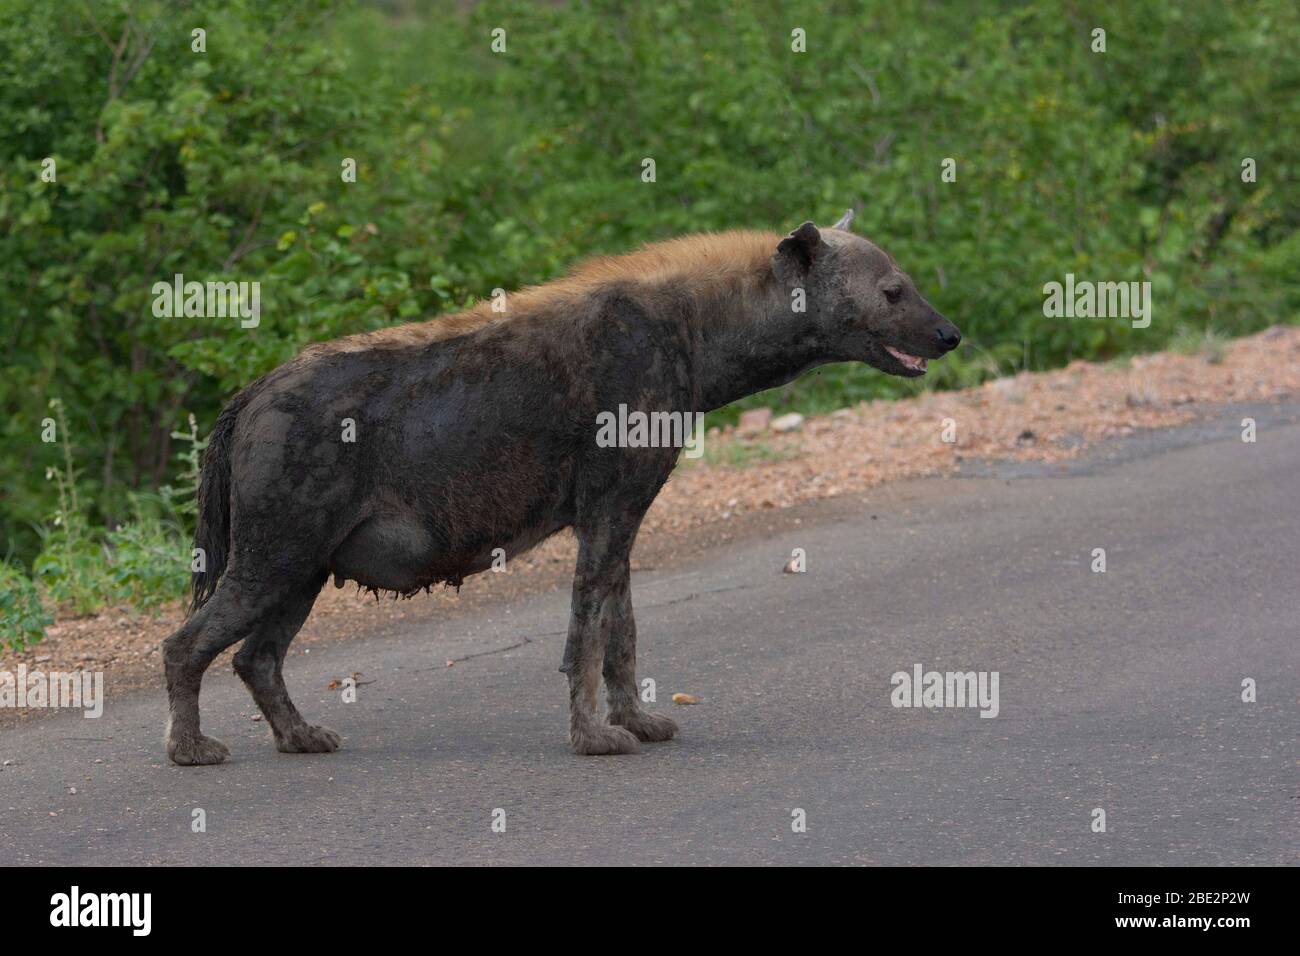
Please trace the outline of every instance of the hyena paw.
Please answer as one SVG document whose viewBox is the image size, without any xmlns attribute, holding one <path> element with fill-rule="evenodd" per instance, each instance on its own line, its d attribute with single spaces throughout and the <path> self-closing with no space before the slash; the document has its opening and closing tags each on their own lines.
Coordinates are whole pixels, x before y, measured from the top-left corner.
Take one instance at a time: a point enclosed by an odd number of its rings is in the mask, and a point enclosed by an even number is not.
<svg viewBox="0 0 1300 956">
<path fill-rule="evenodd" d="M 226 746 L 216 739 L 197 734 L 198 735 L 169 735 L 166 744 L 168 756 L 175 764 L 187 766 L 220 764 L 230 757 L 230 752 Z"/>
<path fill-rule="evenodd" d="M 308 725 L 304 723 L 294 727 L 287 733 L 282 736 L 278 736 L 276 741 L 278 750 L 285 753 L 325 753 L 337 751 L 343 742 L 341 736 L 334 731 L 323 727 Z"/>
<path fill-rule="evenodd" d="M 592 723 L 579 728 L 572 728 L 570 734 L 570 744 L 575 753 L 582 755 L 606 755 L 635 753 L 639 751 L 638 739 L 628 730 L 618 726 Z"/>
<path fill-rule="evenodd" d="M 628 713 L 611 715 L 610 719 L 611 723 L 623 726 L 642 742 L 660 742 L 672 739 L 679 731 L 678 725 L 670 718 L 640 710 Z"/>
</svg>

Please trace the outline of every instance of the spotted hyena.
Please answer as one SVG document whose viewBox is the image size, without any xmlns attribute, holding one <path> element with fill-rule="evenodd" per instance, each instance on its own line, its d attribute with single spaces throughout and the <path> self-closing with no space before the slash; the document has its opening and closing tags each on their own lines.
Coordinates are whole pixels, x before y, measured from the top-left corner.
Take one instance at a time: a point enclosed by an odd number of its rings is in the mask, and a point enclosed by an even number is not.
<svg viewBox="0 0 1300 956">
<path fill-rule="evenodd" d="M 326 752 L 339 748 L 338 734 L 306 722 L 289 699 L 281 672 L 286 652 L 326 580 L 407 595 L 440 582 L 455 583 L 490 566 L 497 548 L 516 556 L 564 528 L 574 528 L 579 544 L 568 635 L 561 668 L 570 686 L 570 746 L 581 755 L 626 753 L 677 733 L 674 721 L 641 708 L 635 682 L 635 631 L 628 559 L 642 518 L 677 463 L 678 447 L 611 447 L 595 440 L 597 417 L 621 406 L 641 412 L 704 412 L 783 383 L 824 362 L 862 361 L 890 374 L 914 378 L 961 340 L 957 327 L 934 310 L 886 252 L 850 231 L 848 214 L 829 229 L 806 222 L 786 236 L 756 230 L 694 235 L 587 262 L 561 280 L 507 295 L 503 312 L 486 303 L 463 314 L 316 344 L 240 392 L 218 417 L 203 464 L 196 545 L 207 554 L 206 570 L 195 575 L 191 615 L 164 644 L 169 703 L 168 754 L 178 764 L 212 764 L 228 757 L 227 747 L 200 732 L 198 701 L 203 672 L 220 651 L 242 640 L 233 661 L 284 752 Z M 606 690 L 607 720 L 597 702 L 602 675 Z"/>
</svg>

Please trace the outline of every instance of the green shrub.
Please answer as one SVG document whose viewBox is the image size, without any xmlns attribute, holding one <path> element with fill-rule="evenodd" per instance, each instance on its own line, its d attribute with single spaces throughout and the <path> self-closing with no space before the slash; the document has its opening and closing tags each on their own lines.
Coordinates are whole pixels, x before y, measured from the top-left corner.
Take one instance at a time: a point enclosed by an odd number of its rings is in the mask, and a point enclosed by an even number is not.
<svg viewBox="0 0 1300 956">
<path fill-rule="evenodd" d="M 19 569 L 7 562 L 0 560 L 0 643 L 18 652 L 44 639 L 44 629 L 52 623 L 52 619 L 43 607 L 39 593 L 34 583 Z"/>
<path fill-rule="evenodd" d="M 134 501 L 135 513 L 132 521 L 108 533 L 105 538 L 108 555 L 108 578 L 105 589 L 112 600 L 139 608 L 148 608 L 183 597 L 189 582 L 190 545 L 177 523 L 159 514 L 162 501 L 138 495 Z"/>
<path fill-rule="evenodd" d="M 41 531 L 43 547 L 33 563 L 33 573 L 55 605 L 86 615 L 107 605 L 125 604 L 144 609 L 182 597 L 189 582 L 190 537 L 199 472 L 199 456 L 207 441 L 199 437 L 195 419 L 190 415 L 188 431 L 170 433 L 183 446 L 177 456 L 182 463 L 179 487 L 166 486 L 158 496 L 138 493 L 130 495 L 131 519 L 108 531 L 91 528 L 81 507 L 72 438 L 67 431 L 60 401 L 50 402 L 56 414 L 64 460 L 62 469 L 51 468 L 46 476 L 57 488 L 58 509 Z"/>
<path fill-rule="evenodd" d="M 58 399 L 50 399 L 47 407 L 54 413 L 57 441 L 61 451 L 61 466 L 46 468 L 46 480 L 55 487 L 56 508 L 46 524 L 39 527 L 42 547 L 33 564 L 33 578 L 43 585 L 55 606 L 68 606 L 81 614 L 89 614 L 103 604 L 107 591 L 104 574 L 106 554 L 87 520 L 79 491 L 81 476 L 74 463 L 74 448 L 63 403 Z"/>
</svg>

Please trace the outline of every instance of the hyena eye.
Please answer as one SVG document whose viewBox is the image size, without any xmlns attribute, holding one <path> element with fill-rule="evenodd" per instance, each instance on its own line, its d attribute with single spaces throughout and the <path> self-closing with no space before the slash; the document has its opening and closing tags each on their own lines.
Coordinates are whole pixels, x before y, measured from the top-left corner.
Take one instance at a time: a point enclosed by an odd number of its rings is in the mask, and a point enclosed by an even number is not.
<svg viewBox="0 0 1300 956">
<path fill-rule="evenodd" d="M 897 303 L 901 298 L 903 294 L 903 288 L 896 286 L 891 286 L 884 289 L 884 294 L 888 302 L 892 304 Z"/>
</svg>

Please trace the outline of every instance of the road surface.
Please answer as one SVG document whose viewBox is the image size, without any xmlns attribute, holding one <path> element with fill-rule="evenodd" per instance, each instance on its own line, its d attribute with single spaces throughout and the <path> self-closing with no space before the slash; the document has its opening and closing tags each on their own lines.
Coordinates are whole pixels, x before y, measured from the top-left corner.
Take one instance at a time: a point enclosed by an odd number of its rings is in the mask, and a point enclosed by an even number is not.
<svg viewBox="0 0 1300 956">
<path fill-rule="evenodd" d="M 565 749 L 566 680 L 559 672 L 568 594 L 535 595 L 459 617 L 406 620 L 382 634 L 292 653 L 286 671 L 293 697 L 307 717 L 342 732 L 346 749 L 332 755 L 279 755 L 243 688 L 226 666 L 212 669 L 203 689 L 204 730 L 230 745 L 233 759 L 222 767 L 176 768 L 165 762 L 161 738 L 166 699 L 158 692 L 110 700 L 98 721 L 70 712 L 28 721 L 0 737 L 0 864 L 1197 864 L 1295 864 L 1297 857 L 1297 693 L 1300 688 L 1300 406 L 1261 406 L 1257 442 L 1241 442 L 1238 409 L 1199 425 L 1105 445 L 1073 466 L 984 465 L 971 477 L 907 482 L 791 514 L 785 531 L 732 543 L 684 563 L 634 575 L 642 676 L 656 681 L 657 705 L 681 723 L 680 738 L 628 757 L 580 758 Z M 998 673 L 998 716 L 988 719 L 972 707 L 895 708 L 891 674 L 923 670 Z M 357 703 L 344 703 L 330 680 L 362 671 Z M 780 573 L 795 547 L 807 551 L 806 574 Z M 699 695 L 698 706 L 674 706 L 673 692 Z M 1093 572 L 1093 549 L 1105 548 L 1106 572 Z M 1256 702 L 1242 702 L 1245 679 L 1256 682 Z M 206 832 L 192 832 L 196 808 L 204 811 Z"/>
</svg>

